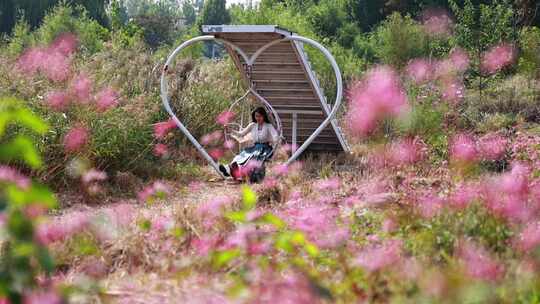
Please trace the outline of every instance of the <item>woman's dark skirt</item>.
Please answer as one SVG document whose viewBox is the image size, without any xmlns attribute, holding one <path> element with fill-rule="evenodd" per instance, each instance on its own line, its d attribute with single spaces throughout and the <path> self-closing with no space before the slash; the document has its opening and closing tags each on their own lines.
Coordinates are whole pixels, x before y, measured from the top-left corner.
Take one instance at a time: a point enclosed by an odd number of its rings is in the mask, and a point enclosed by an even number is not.
<svg viewBox="0 0 540 304">
<path fill-rule="evenodd" d="M 263 163 L 267 160 L 271 158 L 273 154 L 273 150 L 272 146 L 267 143 L 255 143 L 253 146 L 243 149 L 239 154 L 235 156 L 232 162 L 242 166 L 246 164 L 252 160 L 257 161 Z"/>
</svg>

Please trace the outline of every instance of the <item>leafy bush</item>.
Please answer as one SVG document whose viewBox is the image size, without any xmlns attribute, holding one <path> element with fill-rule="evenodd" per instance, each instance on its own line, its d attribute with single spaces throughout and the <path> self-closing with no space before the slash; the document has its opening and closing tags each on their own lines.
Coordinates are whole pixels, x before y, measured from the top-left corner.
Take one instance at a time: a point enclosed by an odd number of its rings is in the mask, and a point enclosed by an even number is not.
<svg viewBox="0 0 540 304">
<path fill-rule="evenodd" d="M 403 16 L 398 13 L 393 13 L 384 21 L 377 28 L 373 34 L 376 57 L 384 63 L 398 67 L 402 67 L 411 59 L 427 55 L 427 37 L 421 26 L 409 16 Z"/>
<path fill-rule="evenodd" d="M 51 192 L 41 185 L 31 183 L 30 179 L 15 171 L 15 169 L 5 164 L 17 162 L 36 169 L 42 166 L 39 155 L 29 138 L 23 135 L 18 135 L 13 138 L 4 136 L 6 128 L 13 125 L 23 126 L 34 133 L 43 134 L 47 131 L 47 125 L 25 108 L 20 100 L 3 97 L 0 100 L 0 158 L 2 165 L 3 176 L 0 182 L 0 210 L 4 218 L 2 225 L 3 235 L 1 244 L 2 248 L 0 260 L 0 297 L 3 301 L 8 300 L 12 303 L 21 303 L 24 297 L 34 291 L 37 286 L 37 276 L 42 275 L 44 279 L 49 279 L 55 268 L 54 262 L 46 246 L 37 241 L 36 225 L 41 216 L 37 215 L 32 216 L 28 211 L 33 208 L 47 210 L 56 206 L 56 201 Z"/>
<path fill-rule="evenodd" d="M 519 42 L 521 49 L 521 54 L 518 65 L 519 70 L 524 73 L 533 77 L 540 77 L 540 29 L 537 27 L 526 27 L 521 30 L 519 36 Z"/>
<path fill-rule="evenodd" d="M 30 26 L 23 19 L 19 19 L 19 21 L 15 24 L 12 35 L 9 39 L 9 42 L 7 46 L 7 54 L 11 56 L 15 56 L 21 53 L 26 48 L 30 46 L 34 43 L 33 37 L 30 33 Z"/>
<path fill-rule="evenodd" d="M 86 11 L 83 7 L 78 7 L 74 8 L 60 4 L 54 7 L 52 11 L 47 14 L 44 19 L 42 24 L 36 33 L 36 41 L 43 45 L 51 43 L 59 34 L 66 33 L 74 33 L 79 37 L 82 47 L 92 54 L 102 49 L 104 40 L 108 37 L 108 30 L 100 25 L 97 21 L 91 20 Z"/>
</svg>

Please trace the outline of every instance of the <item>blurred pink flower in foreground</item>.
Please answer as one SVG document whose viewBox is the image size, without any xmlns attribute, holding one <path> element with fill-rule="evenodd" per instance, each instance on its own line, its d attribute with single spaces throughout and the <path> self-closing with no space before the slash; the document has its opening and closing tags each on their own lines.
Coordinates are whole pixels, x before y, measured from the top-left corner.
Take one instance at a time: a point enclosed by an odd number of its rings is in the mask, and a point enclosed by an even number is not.
<svg viewBox="0 0 540 304">
<path fill-rule="evenodd" d="M 90 169 L 90 170 L 83 174 L 81 179 L 83 183 L 88 184 L 89 184 L 93 182 L 99 182 L 103 181 L 107 179 L 107 175 L 105 172 L 96 170 L 97 169 Z"/>
<path fill-rule="evenodd" d="M 439 214 L 444 206 L 444 200 L 435 193 L 429 192 L 422 195 L 417 202 L 417 206 L 422 217 L 427 218 L 431 218 Z"/>
<path fill-rule="evenodd" d="M 221 240 L 218 236 L 212 236 L 206 235 L 200 238 L 194 238 L 191 242 L 191 246 L 195 249 L 197 254 L 200 256 L 207 256 L 211 251 L 215 249 L 218 244 Z"/>
<path fill-rule="evenodd" d="M 386 157 L 389 162 L 394 165 L 405 165 L 414 163 L 422 159 L 422 154 L 420 150 L 420 145 L 415 140 L 411 139 L 402 139 L 393 142 L 387 150 L 386 153 Z"/>
<path fill-rule="evenodd" d="M 92 82 L 90 78 L 84 74 L 78 74 L 72 81 L 70 88 L 71 93 L 78 103 L 85 104 L 89 102 L 92 88 Z"/>
<path fill-rule="evenodd" d="M 70 97 L 67 93 L 59 91 L 52 91 L 47 94 L 46 97 L 45 101 L 48 107 L 56 111 L 60 111 L 64 110 L 69 106 L 70 102 Z"/>
<path fill-rule="evenodd" d="M 168 155 L 169 154 L 169 150 L 167 145 L 162 143 L 155 144 L 153 152 L 155 156 L 160 157 L 164 157 Z"/>
<path fill-rule="evenodd" d="M 490 133 L 480 138 L 478 144 L 478 149 L 480 153 L 480 157 L 485 160 L 497 160 L 502 158 L 506 152 L 508 141 L 507 139 L 499 135 L 494 133 Z"/>
<path fill-rule="evenodd" d="M 62 240 L 72 235 L 83 231 L 87 227 L 90 222 L 90 218 L 87 213 L 79 212 L 74 212 L 74 213 L 66 215 L 58 219 L 54 219 L 50 222 L 40 224 L 37 228 L 36 235 L 37 240 L 41 243 L 46 245 L 54 242 Z"/>
<path fill-rule="evenodd" d="M 173 119 L 170 119 L 164 122 L 161 122 L 154 124 L 154 137 L 157 139 L 163 139 L 172 129 L 176 128 L 176 124 Z"/>
<path fill-rule="evenodd" d="M 101 91 L 98 94 L 96 98 L 96 102 L 97 110 L 101 112 L 104 112 L 118 105 L 118 100 L 119 98 L 118 93 L 111 88 L 106 88 Z"/>
<path fill-rule="evenodd" d="M 315 304 L 320 303 L 320 298 L 315 292 L 308 279 L 307 279 L 300 275 L 292 273 L 279 274 L 275 273 L 263 274 L 259 280 L 258 279 L 260 285 L 255 287 L 254 289 L 256 293 L 257 301 L 255 302 L 262 304 L 272 304 L 276 303 L 285 304 Z"/>
<path fill-rule="evenodd" d="M 231 197 L 225 196 L 219 196 L 211 199 L 199 205 L 197 209 L 197 214 L 202 221 L 205 228 L 209 228 L 213 226 L 217 219 L 221 218 L 224 211 L 228 206 L 230 206 L 233 201 Z"/>
<path fill-rule="evenodd" d="M 464 267 L 464 269 L 471 277 L 482 280 L 493 281 L 501 277 L 504 273 L 504 268 L 492 257 L 490 255 L 488 251 L 478 245 L 465 241 L 460 244 L 458 248 L 457 253 Z"/>
<path fill-rule="evenodd" d="M 160 197 L 164 197 L 170 194 L 172 191 L 171 187 L 163 182 L 159 181 L 155 181 L 154 183 L 146 187 L 141 191 L 138 193 L 138 197 L 139 201 L 143 202 L 147 202 L 156 198 Z"/>
<path fill-rule="evenodd" d="M 472 162 L 476 161 L 478 157 L 478 153 L 476 147 L 474 139 L 470 136 L 466 134 L 458 134 L 452 139 L 450 147 L 450 154 L 453 160 L 461 162 Z"/>
<path fill-rule="evenodd" d="M 537 248 L 540 244 L 540 222 L 534 222 L 528 224 L 518 236 L 517 241 L 517 248 L 525 252 L 530 252 Z"/>
<path fill-rule="evenodd" d="M 201 142 L 203 145 L 207 145 L 216 144 L 223 138 L 223 132 L 218 130 L 211 133 L 207 134 L 206 134 L 201 138 Z"/>
<path fill-rule="evenodd" d="M 502 43 L 493 47 L 489 50 L 483 54 L 481 65 L 481 69 L 485 72 L 489 74 L 493 74 L 506 67 L 510 65 L 515 61 L 516 55 L 516 50 L 514 46 L 510 44 L 506 43 Z"/>
<path fill-rule="evenodd" d="M 223 145 L 224 148 L 230 150 L 234 149 L 234 148 L 236 145 L 235 141 L 231 140 L 226 140 Z"/>
<path fill-rule="evenodd" d="M 59 304 L 64 303 L 64 302 L 60 296 L 55 292 L 51 290 L 44 290 L 40 291 L 35 291 L 28 294 L 25 294 L 24 297 L 23 304 Z"/>
<path fill-rule="evenodd" d="M 0 183 L 12 183 L 16 185 L 20 188 L 25 189 L 29 187 L 31 183 L 30 179 L 20 173 L 16 170 L 10 167 L 4 165 L 0 165 Z"/>
<path fill-rule="evenodd" d="M 219 124 L 223 126 L 224 126 L 229 123 L 234 119 L 235 115 L 235 113 L 230 111 L 224 111 L 217 116 L 216 121 Z"/>
<path fill-rule="evenodd" d="M 375 130 L 381 120 L 388 117 L 398 117 L 408 112 L 409 108 L 406 94 L 401 87 L 399 76 L 393 69 L 387 66 L 382 66 L 369 71 L 362 81 L 354 84 L 350 92 L 350 109 L 346 117 L 347 122 L 352 133 L 358 136 L 365 136 Z"/>
<path fill-rule="evenodd" d="M 407 65 L 406 70 L 407 75 L 418 84 L 421 84 L 426 82 L 432 80 L 433 74 L 433 67 L 429 60 L 425 59 L 414 59 Z"/>
<path fill-rule="evenodd" d="M 287 165 L 285 164 L 277 164 L 271 168 L 271 170 L 275 175 L 280 176 L 285 176 L 289 173 L 289 169 Z"/>
<path fill-rule="evenodd" d="M 392 218 L 386 218 L 383 222 L 381 227 L 383 232 L 388 233 L 394 232 L 395 231 L 399 228 L 399 224 Z"/>
<path fill-rule="evenodd" d="M 450 35 L 452 30 L 453 25 L 453 21 L 445 10 L 441 9 L 430 8 L 426 10 L 422 13 L 422 23 L 424 28 L 426 32 L 432 35 Z"/>
<path fill-rule="evenodd" d="M 74 127 L 67 132 L 64 138 L 64 149 L 66 153 L 71 153 L 78 152 L 87 144 L 89 137 L 89 132 L 87 128 L 80 126 L 76 126 L 78 127 Z"/>
<path fill-rule="evenodd" d="M 481 191 L 479 185 L 469 184 L 461 184 L 451 193 L 448 199 L 450 206 L 460 210 L 466 208 L 470 203 L 476 199 L 480 198 L 480 193 Z"/>
<path fill-rule="evenodd" d="M 365 269 L 370 272 L 377 271 L 395 264 L 399 262 L 401 258 L 402 250 L 402 241 L 398 240 L 388 240 L 382 244 L 373 246 L 366 248 L 357 256 L 355 260 L 355 264 Z"/>
</svg>

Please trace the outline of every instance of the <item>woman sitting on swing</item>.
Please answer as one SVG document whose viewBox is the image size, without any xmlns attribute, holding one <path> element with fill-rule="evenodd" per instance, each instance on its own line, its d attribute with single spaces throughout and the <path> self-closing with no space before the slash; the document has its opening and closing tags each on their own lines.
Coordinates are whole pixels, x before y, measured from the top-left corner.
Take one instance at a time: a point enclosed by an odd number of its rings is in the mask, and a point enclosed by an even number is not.
<svg viewBox="0 0 540 304">
<path fill-rule="evenodd" d="M 236 179 L 240 179 L 243 174 L 240 169 L 241 167 L 246 165 L 251 161 L 256 161 L 259 166 L 263 166 L 265 161 L 272 157 L 274 148 L 279 140 L 279 136 L 273 125 L 271 124 L 266 111 L 263 107 L 257 107 L 252 113 L 252 122 L 244 129 L 237 131 L 231 130 L 234 139 L 240 143 L 240 139 L 251 131 L 251 140 L 253 141 L 253 145 L 242 150 L 239 154 L 235 156 L 231 163 L 227 165 L 220 164 L 219 169 L 226 177 L 231 176 Z M 244 172 L 244 174 L 250 174 L 253 172 Z"/>
</svg>

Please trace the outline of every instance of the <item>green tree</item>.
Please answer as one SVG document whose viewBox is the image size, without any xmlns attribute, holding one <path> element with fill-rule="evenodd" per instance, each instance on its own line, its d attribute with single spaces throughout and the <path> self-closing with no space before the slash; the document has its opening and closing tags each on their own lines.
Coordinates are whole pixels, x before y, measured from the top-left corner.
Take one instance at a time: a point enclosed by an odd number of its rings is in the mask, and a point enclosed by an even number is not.
<svg viewBox="0 0 540 304">
<path fill-rule="evenodd" d="M 62 3 L 73 7 L 80 5 L 84 7 L 88 13 L 89 17 L 97 21 L 103 26 L 108 26 L 108 20 L 106 12 L 106 7 L 108 6 L 109 0 L 43 0 L 39 1 L 31 0 L 4 0 L 0 2 L 0 13 L 1 17 L 0 26 L 0 30 L 5 33 L 10 33 L 14 27 L 16 19 L 20 16 L 24 17 L 25 21 L 33 28 L 37 28 L 41 23 L 46 14 L 55 6 Z"/>
<path fill-rule="evenodd" d="M 190 26 L 196 23 L 196 11 L 194 5 L 190 2 L 187 1 L 183 3 L 182 8 L 182 14 L 185 20 L 186 25 Z"/>
<path fill-rule="evenodd" d="M 205 1 L 200 20 L 200 25 L 206 24 L 215 25 L 228 24 L 232 21 L 230 15 L 226 7 L 226 0 L 209 0 Z"/>
</svg>

